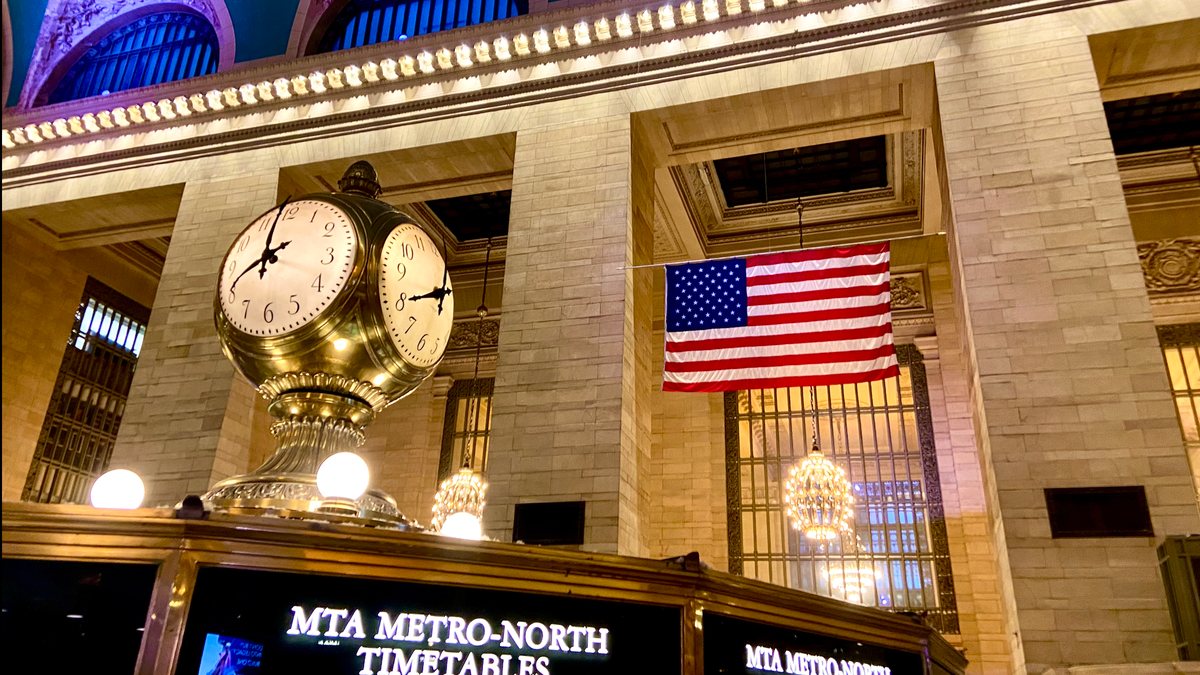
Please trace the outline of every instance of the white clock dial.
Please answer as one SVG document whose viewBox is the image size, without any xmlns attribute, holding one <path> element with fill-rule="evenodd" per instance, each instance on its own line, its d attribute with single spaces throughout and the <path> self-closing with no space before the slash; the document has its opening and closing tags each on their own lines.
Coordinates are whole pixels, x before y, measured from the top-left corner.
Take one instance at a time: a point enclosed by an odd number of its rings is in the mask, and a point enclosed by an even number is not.
<svg viewBox="0 0 1200 675">
<path fill-rule="evenodd" d="M 220 306 L 231 324 L 243 333 L 256 336 L 279 336 L 288 334 L 312 322 L 335 299 L 345 286 L 355 261 L 358 239 L 356 231 L 347 215 L 331 204 L 314 200 L 300 200 L 269 211 L 240 234 L 222 264 L 219 286 Z"/>
<path fill-rule="evenodd" d="M 437 363 L 445 349 L 452 325 L 454 308 L 452 290 L 444 261 L 425 232 L 414 224 L 404 224 L 395 228 L 387 237 L 381 251 L 379 283 L 380 299 L 387 329 L 392 342 L 410 364 L 423 367 Z"/>
</svg>

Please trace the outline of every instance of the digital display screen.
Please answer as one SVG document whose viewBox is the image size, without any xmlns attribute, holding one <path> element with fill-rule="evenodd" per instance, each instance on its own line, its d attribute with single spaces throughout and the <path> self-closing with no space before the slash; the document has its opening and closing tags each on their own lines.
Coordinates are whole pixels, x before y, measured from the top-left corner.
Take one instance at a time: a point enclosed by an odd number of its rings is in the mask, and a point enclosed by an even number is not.
<svg viewBox="0 0 1200 675">
<path fill-rule="evenodd" d="M 674 607 L 397 581 L 212 567 L 199 569 L 176 672 L 185 675 L 267 675 L 303 672 L 354 675 L 584 675 L 604 673 L 680 673 L 682 660 L 681 608 Z"/>
<path fill-rule="evenodd" d="M 785 673 L 793 675 L 924 675 L 923 658 L 921 654 L 885 648 L 874 645 L 802 632 L 779 626 L 748 621 L 706 611 L 703 616 L 704 636 L 704 671 L 706 675 L 729 674 L 747 675 L 766 673 Z"/>
</svg>

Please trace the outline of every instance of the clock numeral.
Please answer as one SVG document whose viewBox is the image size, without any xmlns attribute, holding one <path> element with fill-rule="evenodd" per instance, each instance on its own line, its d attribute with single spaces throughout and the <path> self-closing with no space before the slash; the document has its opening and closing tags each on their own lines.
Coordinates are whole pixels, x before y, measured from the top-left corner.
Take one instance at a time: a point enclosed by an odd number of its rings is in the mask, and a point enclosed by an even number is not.
<svg viewBox="0 0 1200 675">
<path fill-rule="evenodd" d="M 310 219 L 310 224 L 315 222 L 315 219 L 319 212 L 315 211 L 314 211 L 311 218 Z"/>
<path fill-rule="evenodd" d="M 426 341 L 428 334 L 424 334 L 420 339 L 417 344 L 417 349 L 422 351 L 425 347 Z"/>
<path fill-rule="evenodd" d="M 293 219 L 298 214 L 300 210 L 300 206 L 293 206 L 286 211 L 283 220 Z"/>
<path fill-rule="evenodd" d="M 398 280 L 403 279 L 406 275 L 406 267 L 404 263 L 397 263 L 397 271 L 399 275 Z"/>
<path fill-rule="evenodd" d="M 435 338 L 435 341 L 433 346 L 431 350 L 432 353 L 436 353 L 438 348 L 440 344 L 440 336 L 439 338 Z"/>
<path fill-rule="evenodd" d="M 408 333 L 416 322 L 417 321 L 415 317 L 411 316 L 407 318 L 410 320 L 410 324 L 403 333 L 407 334 Z"/>
<path fill-rule="evenodd" d="M 236 300 L 236 296 L 235 292 L 233 288 L 229 289 L 229 294 L 227 302 L 229 304 L 233 304 Z"/>
<path fill-rule="evenodd" d="M 261 232 L 268 230 L 272 221 L 270 218 L 264 218 L 259 224 L 258 231 Z"/>
<path fill-rule="evenodd" d="M 250 304 L 250 300 L 248 299 L 243 301 L 244 313 L 243 317 L 245 320 L 248 316 L 248 309 Z"/>
<path fill-rule="evenodd" d="M 294 311 L 289 311 L 289 314 L 292 315 L 299 313 L 301 306 L 299 302 L 295 299 L 296 295 L 294 294 L 290 296 L 290 304 L 294 306 Z"/>
<path fill-rule="evenodd" d="M 244 237 L 239 241 L 238 246 L 238 252 L 244 252 L 247 248 L 250 242 L 250 237 Z"/>
<path fill-rule="evenodd" d="M 422 251 L 426 250 L 424 245 L 423 240 L 420 236 L 415 236 L 415 244 L 418 249 Z"/>
<path fill-rule="evenodd" d="M 321 260 L 320 263 L 324 265 L 332 264 L 334 260 L 334 249 L 331 247 L 327 247 L 326 249 L 328 257 L 328 260 Z"/>
<path fill-rule="evenodd" d="M 398 299 L 395 304 L 397 311 L 402 311 L 404 308 L 406 300 L 406 293 L 401 293 Z"/>
<path fill-rule="evenodd" d="M 322 292 L 322 275 L 319 274 L 318 276 L 310 286 L 311 288 L 315 288 L 318 292 Z"/>
<path fill-rule="evenodd" d="M 332 232 L 336 226 L 334 222 L 330 222 L 325 224 L 324 228 L 326 233 L 322 237 L 332 237 Z"/>
<path fill-rule="evenodd" d="M 273 303 L 267 303 L 264 308 L 263 315 L 263 319 L 268 323 L 273 323 L 274 314 L 270 308 Z"/>
<path fill-rule="evenodd" d="M 401 243 L 401 253 L 404 258 L 411 260 L 414 258 L 414 250 L 411 244 Z"/>
<path fill-rule="evenodd" d="M 231 259 L 228 266 L 228 273 L 233 274 L 236 270 L 236 261 Z"/>
</svg>

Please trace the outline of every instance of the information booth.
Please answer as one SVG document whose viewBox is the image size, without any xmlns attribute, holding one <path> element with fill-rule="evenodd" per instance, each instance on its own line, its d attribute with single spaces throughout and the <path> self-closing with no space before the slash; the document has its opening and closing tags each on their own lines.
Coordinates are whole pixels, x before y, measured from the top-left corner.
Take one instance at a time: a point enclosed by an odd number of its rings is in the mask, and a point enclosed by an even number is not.
<svg viewBox="0 0 1200 675">
<path fill-rule="evenodd" d="M 962 675 L 967 660 L 935 631 L 914 619 L 710 570 L 692 556 L 660 561 L 501 543 L 461 541 L 432 534 L 325 521 L 214 513 L 190 520 L 169 509 L 101 510 L 88 507 L 5 503 L 3 509 L 3 616 L 5 653 L 22 653 L 46 665 L 69 662 L 96 672 L 197 675 L 329 673 L 352 675 L 516 675 L 788 673 L 803 675 Z"/>
</svg>

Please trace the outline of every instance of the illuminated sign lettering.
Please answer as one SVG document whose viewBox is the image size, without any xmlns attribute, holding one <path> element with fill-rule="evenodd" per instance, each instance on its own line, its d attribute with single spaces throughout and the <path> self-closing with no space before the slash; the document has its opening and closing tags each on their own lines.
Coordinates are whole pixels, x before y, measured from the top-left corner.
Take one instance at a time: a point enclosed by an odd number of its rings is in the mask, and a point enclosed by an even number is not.
<svg viewBox="0 0 1200 675">
<path fill-rule="evenodd" d="M 892 675 L 889 667 L 862 663 L 857 661 L 840 660 L 801 652 L 794 652 L 768 647 L 746 644 L 745 648 L 747 669 L 771 672 L 787 673 L 793 675 Z"/>
</svg>

